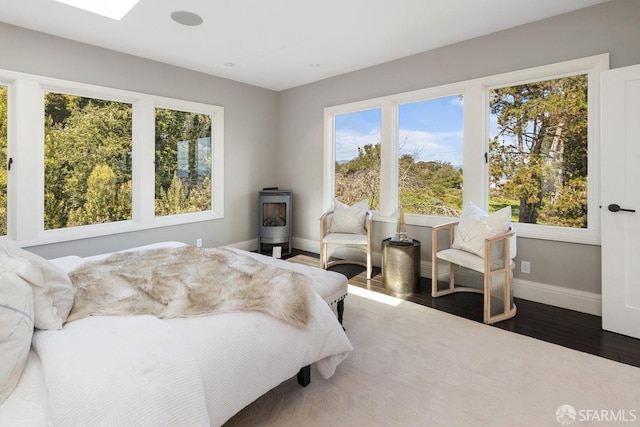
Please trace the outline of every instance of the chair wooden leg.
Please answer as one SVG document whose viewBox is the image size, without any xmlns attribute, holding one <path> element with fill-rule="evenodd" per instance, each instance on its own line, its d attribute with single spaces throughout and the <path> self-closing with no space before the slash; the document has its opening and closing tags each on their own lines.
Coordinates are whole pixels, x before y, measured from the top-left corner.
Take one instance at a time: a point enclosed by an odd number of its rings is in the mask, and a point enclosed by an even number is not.
<svg viewBox="0 0 640 427">
<path fill-rule="evenodd" d="M 320 245 L 320 252 L 319 256 L 320 260 L 319 259 L 320 267 L 320 268 L 325 269 L 326 269 L 326 244 L 322 243 Z"/>
<path fill-rule="evenodd" d="M 508 269 L 503 272 L 504 288 L 502 294 L 503 301 L 502 310 L 500 313 L 493 315 L 491 307 L 491 273 L 485 275 L 484 292 L 484 310 L 483 321 L 487 324 L 492 324 L 509 319 L 515 316 L 517 312 L 517 307 L 512 302 L 511 277 L 511 271 Z"/>
<path fill-rule="evenodd" d="M 483 319 L 484 323 L 489 324 L 491 319 L 491 291 L 490 287 L 491 279 L 491 274 L 492 273 L 488 272 L 484 274 L 484 300 Z"/>
</svg>

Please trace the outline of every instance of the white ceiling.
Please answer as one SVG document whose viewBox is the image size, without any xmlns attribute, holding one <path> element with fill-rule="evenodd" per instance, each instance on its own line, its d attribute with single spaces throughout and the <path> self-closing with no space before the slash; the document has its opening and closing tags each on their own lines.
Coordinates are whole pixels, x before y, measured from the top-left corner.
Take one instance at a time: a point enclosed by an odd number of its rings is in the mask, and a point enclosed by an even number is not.
<svg viewBox="0 0 640 427">
<path fill-rule="evenodd" d="M 286 89 L 512 27 L 607 1 L 601 0 L 268 0 L 142 0 L 119 22 L 51 0 L 0 0 L 0 21 L 78 41 L 274 90 Z M 205 21 L 200 27 L 181 26 L 170 19 L 170 14 L 178 10 L 198 13 Z"/>
</svg>

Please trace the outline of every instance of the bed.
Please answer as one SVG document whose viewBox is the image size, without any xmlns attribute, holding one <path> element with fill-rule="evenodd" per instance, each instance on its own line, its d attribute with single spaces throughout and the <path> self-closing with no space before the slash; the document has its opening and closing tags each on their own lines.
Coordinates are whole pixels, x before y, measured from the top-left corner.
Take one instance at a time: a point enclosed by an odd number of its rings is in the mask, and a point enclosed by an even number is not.
<svg viewBox="0 0 640 427">
<path fill-rule="evenodd" d="M 265 312 L 236 310 L 165 318 L 147 314 L 135 315 L 92 315 L 65 322 L 60 329 L 38 329 L 38 311 L 34 316 L 36 324 L 17 383 L 0 406 L 0 425 L 67 426 L 131 425 L 140 426 L 220 426 L 244 407 L 277 385 L 296 376 L 301 382 L 301 368 L 314 364 L 322 377 L 330 378 L 340 363 L 351 353 L 352 347 L 333 311 L 318 293 L 309 293 L 309 316 L 306 324 L 297 326 Z M 250 259 L 309 279 L 313 287 L 329 286 L 345 276 L 235 249 L 229 249 L 242 260 Z M 30 263 L 73 275 L 82 269 L 112 258 L 107 254 L 83 258 L 72 256 L 46 261 L 29 253 Z M 141 253 L 168 248 L 180 248 L 186 245 L 176 242 L 165 242 L 123 251 Z M 7 261 L 18 249 L 4 249 L 3 285 L 7 276 L 13 281 L 15 265 Z M 35 306 L 42 295 L 35 294 L 42 289 L 33 287 Z M 77 306 L 79 291 L 75 290 L 75 302 Z"/>
</svg>

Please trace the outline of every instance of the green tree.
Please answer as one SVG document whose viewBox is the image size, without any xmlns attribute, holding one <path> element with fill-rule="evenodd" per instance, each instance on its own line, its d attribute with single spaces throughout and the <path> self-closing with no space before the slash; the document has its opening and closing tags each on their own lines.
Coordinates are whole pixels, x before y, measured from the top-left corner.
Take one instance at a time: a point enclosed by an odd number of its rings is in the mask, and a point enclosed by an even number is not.
<svg viewBox="0 0 640 427">
<path fill-rule="evenodd" d="M 341 164 L 336 162 L 335 171 L 335 196 L 344 203 L 350 205 L 364 199 L 368 199 L 370 209 L 379 209 L 380 199 L 380 143 L 374 145 L 368 144 L 363 147 L 358 147 L 358 156 L 348 162 Z"/>
<path fill-rule="evenodd" d="M 129 190 L 127 195 L 127 186 L 118 186 L 116 175 L 109 166 L 102 164 L 96 166 L 91 173 L 87 181 L 86 200 L 82 207 L 75 211 L 71 212 L 69 221 L 67 225 L 85 225 L 111 222 L 130 218 L 131 199 Z"/>
<path fill-rule="evenodd" d="M 92 199 L 100 195 L 96 192 L 89 192 L 89 178 L 99 165 L 107 166 L 114 175 L 117 187 L 130 185 L 131 179 L 132 119 L 131 104 L 52 93 L 46 93 L 45 101 L 45 229 L 61 228 L 72 225 L 89 224 L 85 206 L 95 206 L 101 203 Z M 131 218 L 131 204 L 129 191 L 129 199 L 118 211 L 111 209 L 109 218 L 95 219 L 100 222 L 108 222 Z"/>
<path fill-rule="evenodd" d="M 202 160 L 202 146 L 207 144 L 210 152 L 212 129 L 212 121 L 210 115 L 167 109 L 156 109 L 156 142 L 155 149 L 156 177 L 155 181 L 156 215 L 167 215 L 188 212 L 194 212 L 207 210 L 211 209 L 211 156 Z M 182 193 L 185 200 L 179 202 L 176 198 Z M 177 188 L 180 183 L 181 191 Z"/>
<path fill-rule="evenodd" d="M 449 163 L 436 161 L 416 161 L 413 155 L 404 154 L 399 157 L 399 201 L 406 213 L 446 216 L 457 216 L 461 212 L 462 204 L 462 170 L 454 167 Z M 366 145 L 358 150 L 358 156 L 351 160 L 341 164 L 336 162 L 335 171 L 335 190 L 336 198 L 345 203 L 350 205 L 365 198 L 369 199 L 369 208 L 374 209 L 379 209 L 380 179 L 380 144 L 372 145 Z"/>
<path fill-rule="evenodd" d="M 532 223 L 542 223 L 550 225 L 586 224 L 587 130 L 587 75 L 569 77 L 496 89 L 491 92 L 490 107 L 492 114 L 496 114 L 499 132 L 490 143 L 490 175 L 493 188 L 500 180 L 505 183 L 499 192 L 501 196 L 518 199 L 519 222 Z M 583 196 L 578 196 L 575 192 L 584 192 Z"/>
<path fill-rule="evenodd" d="M 188 198 L 182 183 L 176 171 L 172 181 L 167 191 L 161 188 L 160 191 L 160 196 L 156 200 L 156 215 L 164 216 L 162 215 L 176 214 L 189 212 Z"/>
<path fill-rule="evenodd" d="M 400 187 L 400 203 L 406 213 L 454 217 L 460 214 L 462 206 L 462 170 L 454 167 L 449 162 L 435 161 L 414 161 L 413 157 L 404 155 L 400 159 L 400 173 L 403 177 L 403 170 L 411 171 L 404 174 L 410 176 L 411 180 L 401 179 L 399 183 Z"/>
</svg>

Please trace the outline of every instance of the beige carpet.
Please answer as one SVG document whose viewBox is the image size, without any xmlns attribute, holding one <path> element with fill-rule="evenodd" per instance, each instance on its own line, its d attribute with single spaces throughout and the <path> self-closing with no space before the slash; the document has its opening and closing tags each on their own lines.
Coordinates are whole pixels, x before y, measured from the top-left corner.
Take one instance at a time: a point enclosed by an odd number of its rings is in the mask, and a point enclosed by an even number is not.
<svg viewBox="0 0 640 427">
<path fill-rule="evenodd" d="M 466 426 L 560 426 L 555 413 L 561 405 L 571 405 L 576 411 L 574 425 L 640 425 L 640 369 L 509 332 L 418 305 L 351 286 L 346 300 L 344 325 L 355 351 L 340 365 L 332 378 L 324 381 L 313 367 L 311 385 L 301 388 L 294 378 L 273 389 L 231 419 L 226 426 Z M 631 422 L 614 421 L 604 422 L 603 417 L 619 420 L 624 419 Z"/>
</svg>

